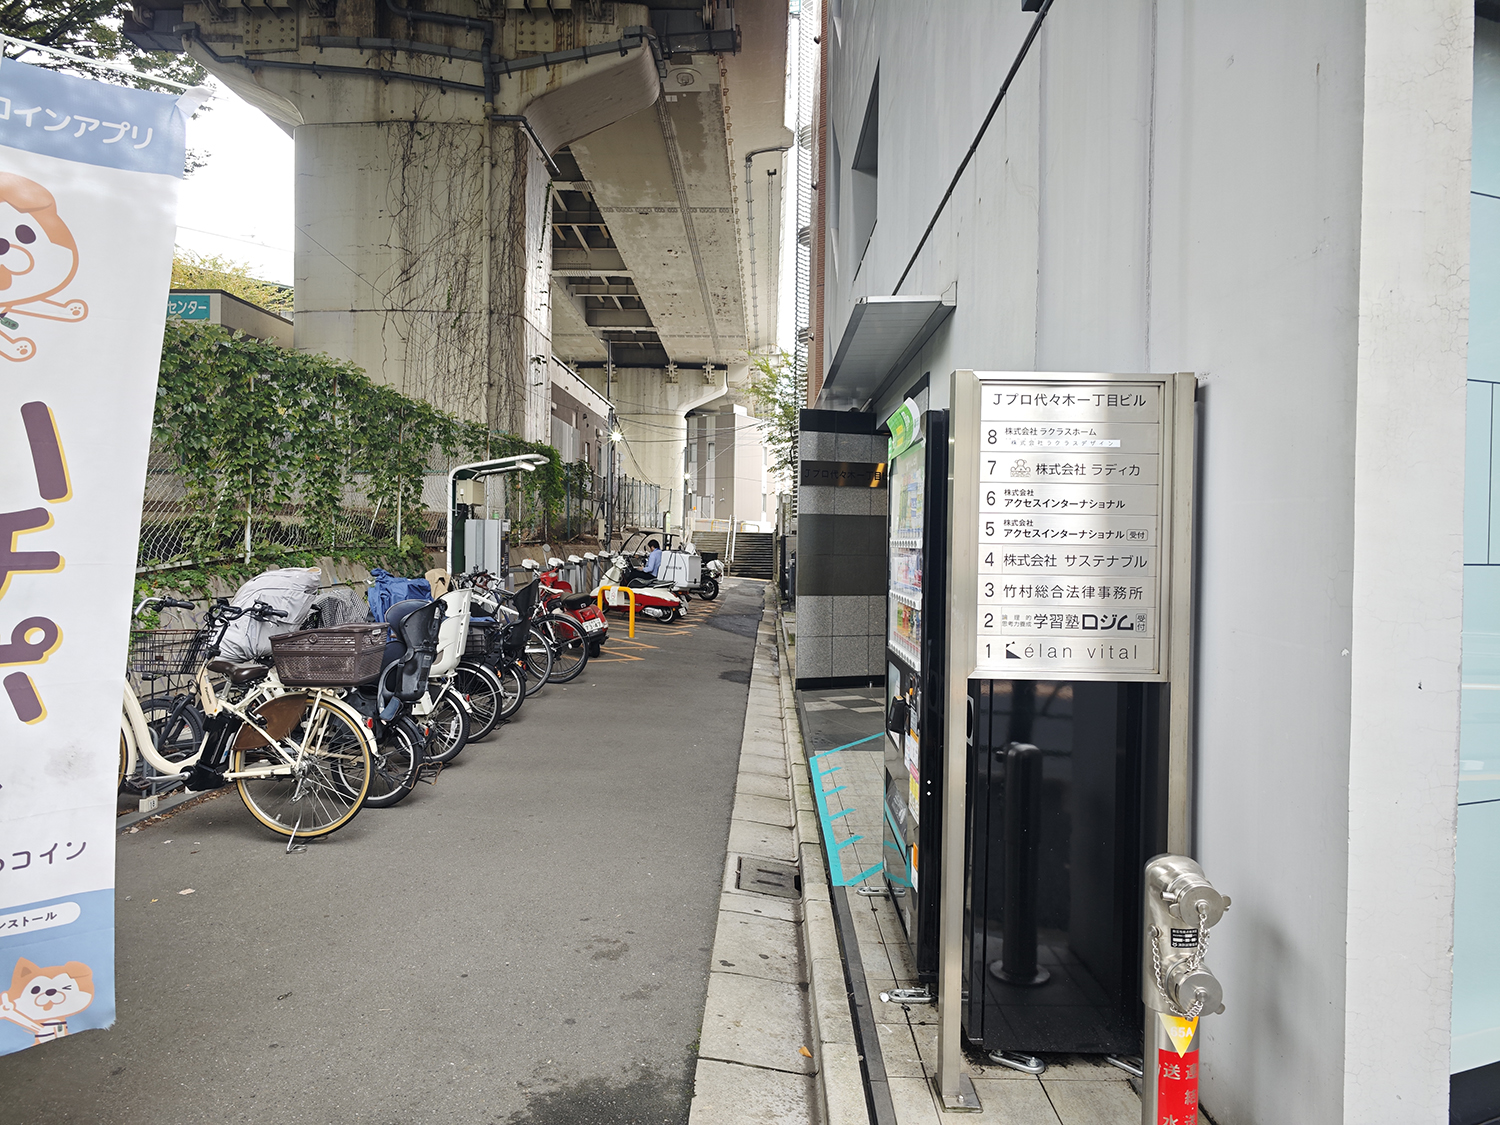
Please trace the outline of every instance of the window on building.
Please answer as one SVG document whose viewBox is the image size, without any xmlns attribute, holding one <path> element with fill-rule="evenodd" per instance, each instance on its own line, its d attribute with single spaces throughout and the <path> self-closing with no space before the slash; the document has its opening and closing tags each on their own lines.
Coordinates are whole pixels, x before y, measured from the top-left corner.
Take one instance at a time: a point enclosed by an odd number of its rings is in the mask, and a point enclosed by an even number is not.
<svg viewBox="0 0 1500 1125">
<path fill-rule="evenodd" d="M 851 182 L 851 211 L 853 242 L 856 260 L 862 260 L 876 224 L 878 189 L 878 131 L 879 72 L 877 67 L 852 165 Z"/>
</svg>

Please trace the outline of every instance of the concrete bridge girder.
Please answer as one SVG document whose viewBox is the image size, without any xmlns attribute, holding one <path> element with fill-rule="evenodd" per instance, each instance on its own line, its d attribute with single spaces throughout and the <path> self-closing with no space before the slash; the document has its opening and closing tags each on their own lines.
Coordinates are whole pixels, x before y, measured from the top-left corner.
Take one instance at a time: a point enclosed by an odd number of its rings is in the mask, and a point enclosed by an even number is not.
<svg viewBox="0 0 1500 1125">
<path fill-rule="evenodd" d="M 664 504 L 669 489 L 673 525 L 677 527 L 684 514 L 685 450 L 688 436 L 687 413 L 718 403 L 747 380 L 747 364 L 741 362 L 717 368 L 712 384 L 684 368 L 680 382 L 671 382 L 660 368 L 616 367 L 607 389 L 604 369 L 593 368 L 580 372 L 591 387 L 603 395 L 606 391 L 615 405 L 616 417 L 627 438 L 617 449 L 620 472 L 661 486 Z"/>
<path fill-rule="evenodd" d="M 681 367 L 742 362 L 748 351 L 766 349 L 776 344 L 782 153 L 792 138 L 785 125 L 787 8 L 777 0 L 737 0 L 732 13 L 741 38 L 736 53 L 669 58 L 659 102 L 569 145 L 584 182 L 567 186 L 586 190 L 604 221 L 645 307 L 659 329 L 661 350 Z M 580 364 L 603 361 L 603 343 L 589 341 L 581 320 L 555 335 L 555 344 Z M 571 290 L 582 273 L 564 264 L 560 248 L 553 270 Z M 747 195 L 747 156 L 753 185 Z"/>
<path fill-rule="evenodd" d="M 396 17 L 376 0 L 298 0 L 280 10 L 187 3 L 188 52 L 291 133 L 296 147 L 295 346 L 351 360 L 378 379 L 453 412 L 535 441 L 548 439 L 548 387 L 532 357 L 551 355 L 549 171 L 536 139 L 555 147 L 654 101 L 659 89 L 656 65 L 644 41 L 625 52 L 489 77 L 486 103 L 481 30 Z M 613 24 L 587 23 L 584 12 L 503 14 L 492 19 L 492 54 L 515 59 L 519 50 L 571 49 L 620 41 L 622 29 L 647 23 L 645 7 L 618 3 Z M 528 122 L 495 120 L 527 111 Z"/>
</svg>

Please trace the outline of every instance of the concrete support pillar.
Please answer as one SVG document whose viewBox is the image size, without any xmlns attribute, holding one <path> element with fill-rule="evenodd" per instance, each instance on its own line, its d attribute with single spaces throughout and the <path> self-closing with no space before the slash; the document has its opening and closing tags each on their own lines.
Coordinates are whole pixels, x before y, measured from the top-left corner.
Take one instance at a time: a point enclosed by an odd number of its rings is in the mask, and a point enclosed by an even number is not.
<svg viewBox="0 0 1500 1125">
<path fill-rule="evenodd" d="M 551 150 L 650 105 L 660 93 L 658 65 L 637 27 L 650 17 L 644 7 L 624 3 L 603 9 L 514 10 L 466 1 L 432 13 L 371 0 L 295 0 L 283 7 L 251 8 L 188 0 L 184 12 L 188 53 L 292 134 L 296 144 L 295 345 L 355 363 L 375 379 L 469 420 L 537 442 L 549 440 L 550 278 L 551 259 L 549 170 L 538 144 Z M 550 51 L 574 61 L 550 62 Z"/>
<path fill-rule="evenodd" d="M 376 379 L 460 416 L 535 440 L 545 439 L 546 369 L 529 357 L 550 354 L 544 285 L 550 262 L 547 216 L 547 172 L 534 147 L 514 124 L 478 121 L 431 121 L 415 115 L 402 120 L 333 122 L 296 126 L 295 338 L 298 349 L 349 359 Z"/>
<path fill-rule="evenodd" d="M 549 298 L 551 260 L 549 175 L 537 149 L 517 125 L 494 123 L 492 127 L 489 245 L 489 339 L 485 414 L 493 428 L 527 436 L 529 440 L 550 441 L 548 387 L 551 326 Z"/>
</svg>

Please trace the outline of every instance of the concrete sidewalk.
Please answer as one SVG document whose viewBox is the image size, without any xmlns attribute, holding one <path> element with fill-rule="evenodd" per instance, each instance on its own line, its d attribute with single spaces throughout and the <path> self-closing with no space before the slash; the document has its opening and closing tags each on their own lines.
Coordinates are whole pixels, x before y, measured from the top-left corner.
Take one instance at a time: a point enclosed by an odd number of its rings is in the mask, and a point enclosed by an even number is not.
<svg viewBox="0 0 1500 1125">
<path fill-rule="evenodd" d="M 691 1125 L 869 1125 L 849 1004 L 849 994 L 834 926 L 814 807 L 797 727 L 791 682 L 779 658 L 773 588 L 769 587 L 752 666 L 735 802 L 697 1066 Z M 747 867 L 800 869 L 800 890 L 791 897 L 765 893 L 771 880 L 746 876 Z"/>
<path fill-rule="evenodd" d="M 880 993 L 918 985 L 909 943 L 895 909 L 884 895 L 863 896 L 852 886 L 832 889 L 840 940 L 848 958 L 847 972 L 857 989 L 850 999 L 860 1042 L 865 1043 L 865 1086 L 873 1125 L 939 1125 L 946 1121 L 1016 1125 L 1139 1125 L 1141 1114 L 1138 1081 L 1095 1056 L 1046 1056 L 1047 1070 L 1041 1077 L 1019 1073 L 970 1054 L 965 1064 L 982 1104 L 981 1112 L 943 1112 L 934 1089 L 938 1015 L 936 1005 L 885 1003 Z M 876 871 L 861 883 L 876 892 L 885 886 L 879 870 L 883 849 L 884 740 L 859 741 L 882 731 L 884 689 L 877 687 L 796 692 L 796 742 L 805 743 L 811 756 L 829 754 L 815 763 L 813 784 L 822 784 L 829 814 L 822 841 L 849 880 L 875 866 Z M 795 668 L 795 615 L 784 613 L 780 629 L 784 659 Z"/>
</svg>

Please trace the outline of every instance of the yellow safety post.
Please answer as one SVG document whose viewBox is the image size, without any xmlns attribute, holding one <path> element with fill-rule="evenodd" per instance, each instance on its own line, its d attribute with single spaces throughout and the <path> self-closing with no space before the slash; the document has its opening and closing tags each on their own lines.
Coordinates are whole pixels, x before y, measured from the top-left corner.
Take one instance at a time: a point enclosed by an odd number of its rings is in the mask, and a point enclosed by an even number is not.
<svg viewBox="0 0 1500 1125">
<path fill-rule="evenodd" d="M 625 592 L 628 596 L 629 602 L 629 630 L 628 634 L 630 638 L 634 638 L 635 606 L 636 595 L 633 588 L 617 585 L 600 588 L 597 595 L 597 605 L 601 612 L 604 612 L 604 595 L 606 591 L 617 590 Z"/>
</svg>

